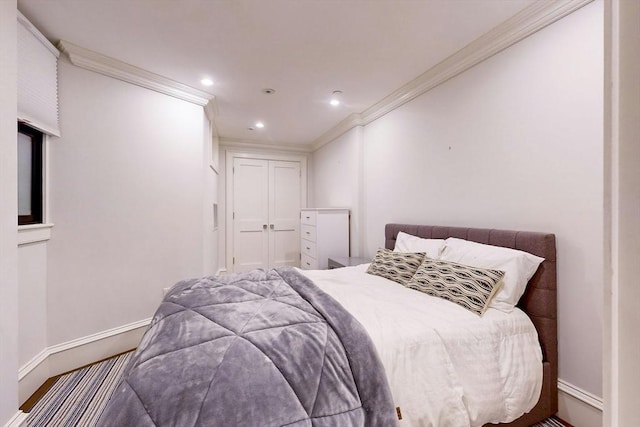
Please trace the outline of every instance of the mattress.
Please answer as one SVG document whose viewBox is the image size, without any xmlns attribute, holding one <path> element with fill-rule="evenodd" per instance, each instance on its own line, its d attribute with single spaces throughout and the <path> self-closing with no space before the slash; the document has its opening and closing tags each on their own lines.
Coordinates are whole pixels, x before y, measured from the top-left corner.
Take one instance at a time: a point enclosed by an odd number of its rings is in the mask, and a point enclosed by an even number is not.
<svg viewBox="0 0 640 427">
<path fill-rule="evenodd" d="M 540 395 L 542 384 L 542 353 L 535 328 L 526 314 L 518 309 L 508 314 L 491 308 L 481 317 L 456 304 L 406 288 L 397 283 L 365 272 L 368 264 L 330 270 L 301 271 L 309 278 L 346 308 L 367 330 L 377 350 L 387 375 L 395 406 L 399 408 L 402 419 L 397 422 L 399 427 L 446 427 L 480 426 L 486 423 L 510 422 L 534 407 Z"/>
</svg>

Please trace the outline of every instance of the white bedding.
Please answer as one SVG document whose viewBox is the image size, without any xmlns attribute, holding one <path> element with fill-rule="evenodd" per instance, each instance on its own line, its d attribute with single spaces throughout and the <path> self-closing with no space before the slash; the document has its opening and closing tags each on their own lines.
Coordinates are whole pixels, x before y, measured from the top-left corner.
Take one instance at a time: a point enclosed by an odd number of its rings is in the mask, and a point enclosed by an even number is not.
<svg viewBox="0 0 640 427">
<path fill-rule="evenodd" d="M 397 423 L 399 427 L 447 427 L 480 426 L 489 422 L 509 422 L 532 409 L 539 398 L 542 382 L 542 356 L 536 330 L 527 315 L 518 309 L 508 314 L 491 308 L 481 317 L 456 304 L 410 289 L 392 281 L 365 273 L 366 265 L 329 270 L 300 271 L 340 303 L 360 321 L 371 336 L 385 369 L 396 406 L 400 407 L 403 419 Z"/>
</svg>

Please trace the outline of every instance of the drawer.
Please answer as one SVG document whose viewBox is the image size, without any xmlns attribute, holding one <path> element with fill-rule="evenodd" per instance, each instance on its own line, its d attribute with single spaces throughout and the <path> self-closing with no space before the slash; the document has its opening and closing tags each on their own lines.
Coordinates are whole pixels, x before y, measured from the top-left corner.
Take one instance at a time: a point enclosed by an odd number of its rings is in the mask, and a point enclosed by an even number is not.
<svg viewBox="0 0 640 427">
<path fill-rule="evenodd" d="M 317 211 L 301 211 L 301 223 L 303 224 L 312 225 L 316 225 L 317 215 Z"/>
<path fill-rule="evenodd" d="M 308 240 L 312 242 L 316 242 L 316 226 L 306 225 L 303 224 L 301 227 L 301 238 L 304 239 Z"/>
<path fill-rule="evenodd" d="M 316 259 L 312 258 L 305 254 L 301 254 L 301 269 L 308 270 L 317 270 L 318 268 L 318 263 Z"/>
<path fill-rule="evenodd" d="M 305 239 L 301 239 L 301 250 L 302 254 L 305 254 L 313 258 L 317 258 L 317 250 L 316 243 Z"/>
</svg>

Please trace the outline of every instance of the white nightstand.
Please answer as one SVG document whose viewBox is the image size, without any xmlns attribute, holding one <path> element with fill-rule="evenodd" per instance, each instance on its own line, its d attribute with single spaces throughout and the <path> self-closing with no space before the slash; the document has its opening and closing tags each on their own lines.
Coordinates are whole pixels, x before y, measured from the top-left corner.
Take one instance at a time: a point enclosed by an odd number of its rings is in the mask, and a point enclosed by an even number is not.
<svg viewBox="0 0 640 427">
<path fill-rule="evenodd" d="M 327 263 L 328 257 L 347 257 L 349 253 L 349 210 L 341 208 L 320 208 L 316 209 L 301 209 L 301 269 L 324 269 L 328 267 Z"/>
<path fill-rule="evenodd" d="M 368 258 L 356 257 L 335 257 L 328 259 L 328 268 L 331 269 L 358 265 L 368 263 L 372 261 Z"/>
</svg>

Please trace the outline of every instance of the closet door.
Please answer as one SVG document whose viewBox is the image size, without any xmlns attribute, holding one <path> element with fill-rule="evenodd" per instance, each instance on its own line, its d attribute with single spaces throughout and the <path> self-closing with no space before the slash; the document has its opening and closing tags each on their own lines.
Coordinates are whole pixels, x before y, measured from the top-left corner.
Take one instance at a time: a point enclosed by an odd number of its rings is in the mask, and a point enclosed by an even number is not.
<svg viewBox="0 0 640 427">
<path fill-rule="evenodd" d="M 299 266 L 300 258 L 299 214 L 301 206 L 301 171 L 300 162 L 253 159 L 235 157 L 233 161 L 233 271 L 237 272 L 260 268 L 269 268 L 288 265 Z"/>
<path fill-rule="evenodd" d="M 269 213 L 269 164 L 266 160 L 234 158 L 233 183 L 234 202 L 233 223 L 234 252 L 233 267 L 234 272 L 246 271 L 257 268 L 266 268 L 269 263 L 268 217 Z"/>
<path fill-rule="evenodd" d="M 301 195 L 300 163 L 288 161 L 269 161 L 269 267 L 290 266 L 299 266 L 300 259 L 299 230 L 300 225 L 299 214 L 301 206 L 300 193 Z"/>
</svg>

